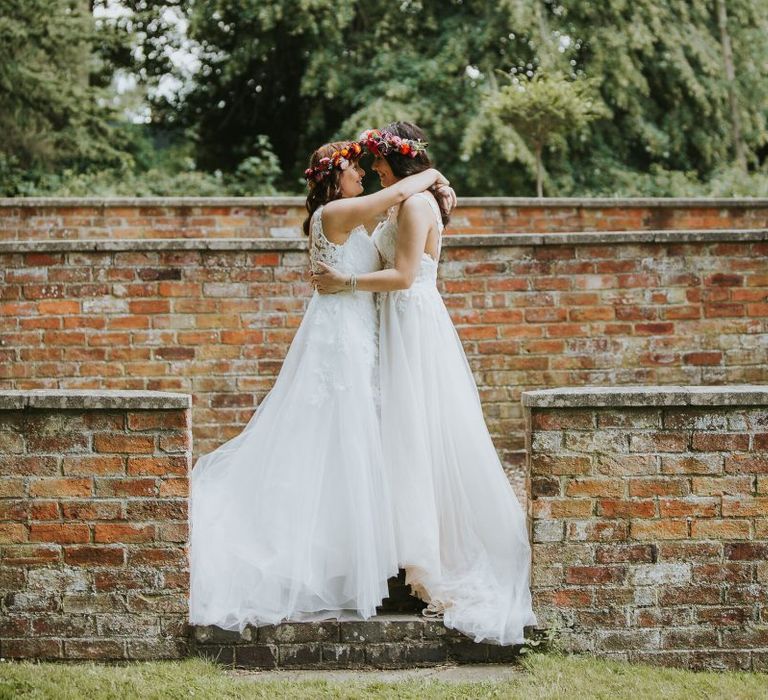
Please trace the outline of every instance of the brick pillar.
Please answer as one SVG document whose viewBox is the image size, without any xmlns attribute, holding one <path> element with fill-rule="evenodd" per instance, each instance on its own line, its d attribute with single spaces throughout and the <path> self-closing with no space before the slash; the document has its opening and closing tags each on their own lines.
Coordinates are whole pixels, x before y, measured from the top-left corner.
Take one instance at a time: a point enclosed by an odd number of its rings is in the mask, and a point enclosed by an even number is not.
<svg viewBox="0 0 768 700">
<path fill-rule="evenodd" d="M 191 457 L 191 433 L 189 424 L 190 396 L 146 391 L 38 391 L 0 391 L 0 657 L 50 659 L 140 659 L 177 658 L 185 655 L 188 578 L 187 555 L 187 478 Z"/>
<path fill-rule="evenodd" d="M 629 387 L 550 390 L 523 393 L 527 417 L 528 466 L 530 471 L 533 554 L 532 584 L 535 606 L 543 624 L 559 628 L 561 640 L 568 649 L 592 651 L 610 657 L 693 668 L 768 669 L 768 388 L 758 387 Z"/>
</svg>

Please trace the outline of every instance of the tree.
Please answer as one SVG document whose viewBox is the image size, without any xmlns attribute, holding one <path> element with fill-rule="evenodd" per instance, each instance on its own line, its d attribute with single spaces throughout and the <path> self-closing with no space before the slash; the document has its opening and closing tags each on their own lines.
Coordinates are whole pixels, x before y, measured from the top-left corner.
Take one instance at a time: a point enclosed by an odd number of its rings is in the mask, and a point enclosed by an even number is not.
<svg viewBox="0 0 768 700">
<path fill-rule="evenodd" d="M 102 91 L 91 83 L 91 43 L 94 39 L 94 25 L 88 4 L 79 0 L 51 3 L 44 0 L 0 0 L 0 127 L 3 137 L 0 141 L 0 169 L 24 171 L 92 162 L 118 162 L 122 156 L 111 144 L 108 109 L 100 102 Z"/>
<path fill-rule="evenodd" d="M 485 140 L 477 137 L 485 132 L 490 139 L 504 149 L 510 142 L 510 130 L 515 131 L 534 158 L 537 196 L 542 198 L 544 175 L 543 157 L 544 147 L 563 147 L 569 134 L 578 133 L 594 120 L 608 113 L 596 98 L 594 85 L 586 80 L 570 80 L 560 74 L 537 73 L 531 78 L 524 76 L 514 76 L 510 84 L 490 93 L 481 105 L 476 125 L 487 123 L 491 128 L 470 130 L 466 143 L 467 150 L 471 152 L 483 145 Z M 520 149 L 511 149 L 504 151 L 510 160 L 530 161 L 526 154 L 520 155 Z"/>
<path fill-rule="evenodd" d="M 730 81 L 723 64 L 722 36 L 718 21 L 716 2 L 709 0 L 605 0 L 600 1 L 559 0 L 551 5 L 557 11 L 559 32 L 570 39 L 564 53 L 576 72 L 600 80 L 600 95 L 614 116 L 580 146 L 576 142 L 572 155 L 582 166 L 573 170 L 574 186 L 580 189 L 589 184 L 612 186 L 616 169 L 648 173 L 652 167 L 694 173 L 704 179 L 730 160 L 734 141 L 731 126 L 736 108 L 743 142 L 749 153 L 755 153 L 768 141 L 768 84 L 765 67 L 768 62 L 768 3 L 764 0 L 728 0 L 728 31 L 731 42 L 734 80 Z"/>
<path fill-rule="evenodd" d="M 723 65 L 728 87 L 728 93 L 731 116 L 732 135 L 735 160 L 742 169 L 746 169 L 746 160 L 743 139 L 741 133 L 741 116 L 738 104 L 738 97 L 735 82 L 735 71 L 732 46 L 728 24 L 727 10 L 725 0 L 716 0 L 718 26 L 720 31 L 723 59 Z"/>
<path fill-rule="evenodd" d="M 0 170 L 39 168 L 58 176 L 66 168 L 77 172 L 102 164 L 135 172 L 156 167 L 167 145 L 186 151 L 191 171 L 201 168 L 215 179 L 189 177 L 190 182 L 218 183 L 257 182 L 283 191 L 300 192 L 307 155 L 324 140 L 353 137 L 362 127 L 379 126 L 393 119 L 411 119 L 427 130 L 431 156 L 463 194 L 512 194 L 532 188 L 537 167 L 536 149 L 511 129 L 500 148 L 463 148 L 493 121 L 484 106 L 485 97 L 498 91 L 496 73 L 533 78 L 536 74 L 562 74 L 575 86 L 586 78 L 596 89 L 595 105 L 605 105 L 611 116 L 581 130 L 569 130 L 539 152 L 539 178 L 547 189 L 562 193 L 611 194 L 640 186 L 663 194 L 665 186 L 695 187 L 714 176 L 722 183 L 746 183 L 749 177 L 722 175 L 735 158 L 754 172 L 768 153 L 768 0 L 729 0 L 724 21 L 720 0 L 505 0 L 490 4 L 463 0 L 407 0 L 394 4 L 380 0 L 193 0 L 65 0 L 61 2 L 0 0 L 0 125 L 10 138 L 0 148 Z M 115 73 L 134 76 L 149 96 L 150 123 L 140 130 L 126 130 L 105 107 Z M 94 21 L 83 8 L 119 5 L 124 12 Z M 274 170 L 274 155 L 278 156 L 281 176 Z M 191 59 L 181 66 L 178 55 Z"/>
</svg>

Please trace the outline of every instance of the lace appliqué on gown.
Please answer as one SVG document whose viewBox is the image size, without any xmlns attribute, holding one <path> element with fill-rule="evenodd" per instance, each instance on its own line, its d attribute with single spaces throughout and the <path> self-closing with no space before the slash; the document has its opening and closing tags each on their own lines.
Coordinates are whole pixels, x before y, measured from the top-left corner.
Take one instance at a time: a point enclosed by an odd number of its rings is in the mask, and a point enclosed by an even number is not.
<svg viewBox="0 0 768 700">
<path fill-rule="evenodd" d="M 315 315 L 312 324 L 315 338 L 324 337 L 323 351 L 318 359 L 315 374 L 316 380 L 309 397 L 312 405 L 319 406 L 331 393 L 346 392 L 353 389 L 344 379 L 345 374 L 339 371 L 341 362 L 348 361 L 352 351 L 356 356 L 362 353 L 370 368 L 377 407 L 379 402 L 378 379 L 378 321 L 374 297 L 370 292 L 342 292 L 322 296 L 318 299 L 323 311 Z M 378 268 L 375 251 L 364 228 L 359 226 L 353 230 L 343 244 L 334 243 L 325 236 L 322 225 L 322 205 L 314 213 L 310 228 L 310 263 L 314 269 L 318 260 L 344 273 L 356 272 Z M 366 332 L 361 334 L 357 328 L 349 328 L 351 320 Z"/>
</svg>

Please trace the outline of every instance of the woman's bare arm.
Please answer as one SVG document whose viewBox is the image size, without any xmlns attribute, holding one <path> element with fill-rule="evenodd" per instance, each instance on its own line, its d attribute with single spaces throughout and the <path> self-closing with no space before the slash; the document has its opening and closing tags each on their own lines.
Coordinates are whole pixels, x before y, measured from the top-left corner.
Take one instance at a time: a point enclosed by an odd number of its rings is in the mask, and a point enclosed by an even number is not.
<svg viewBox="0 0 768 700">
<path fill-rule="evenodd" d="M 448 181 L 434 167 L 404 178 L 394 184 L 370 195 L 334 200 L 325 205 L 322 212 L 324 229 L 329 235 L 346 232 L 360 225 L 370 224 L 371 220 L 383 213 L 389 208 L 406 200 L 414 194 L 428 189 L 436 184 L 447 185 Z"/>
<path fill-rule="evenodd" d="M 434 220 L 434 215 L 429 205 L 420 198 L 412 197 L 401 206 L 398 216 L 398 229 L 394 268 L 356 275 L 356 288 L 363 291 L 376 292 L 385 292 L 408 288 L 412 285 L 421 264 L 422 257 L 430 228 Z M 339 272 L 319 261 L 318 266 L 322 268 L 321 272 L 312 275 L 312 282 L 320 293 L 333 293 L 349 289 L 350 276 Z"/>
</svg>

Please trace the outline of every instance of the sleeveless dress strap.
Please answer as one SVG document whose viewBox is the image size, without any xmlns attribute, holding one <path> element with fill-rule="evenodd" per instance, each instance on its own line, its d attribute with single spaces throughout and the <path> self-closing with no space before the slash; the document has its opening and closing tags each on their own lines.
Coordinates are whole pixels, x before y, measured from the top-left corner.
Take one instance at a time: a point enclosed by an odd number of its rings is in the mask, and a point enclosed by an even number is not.
<svg viewBox="0 0 768 700">
<path fill-rule="evenodd" d="M 441 211 L 433 196 L 429 196 L 426 192 L 421 192 L 414 195 L 426 199 L 436 217 L 438 228 L 438 243 L 437 256 L 439 260 L 441 251 L 443 226 Z"/>
</svg>

